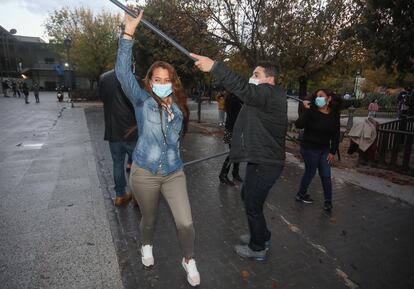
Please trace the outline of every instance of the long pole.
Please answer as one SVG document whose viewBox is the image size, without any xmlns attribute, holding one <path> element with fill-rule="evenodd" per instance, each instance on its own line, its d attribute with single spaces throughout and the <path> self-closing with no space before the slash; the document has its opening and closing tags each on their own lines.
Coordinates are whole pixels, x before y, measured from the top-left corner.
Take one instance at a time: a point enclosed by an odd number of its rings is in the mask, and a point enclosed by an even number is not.
<svg viewBox="0 0 414 289">
<path fill-rule="evenodd" d="M 295 100 L 299 102 L 303 102 L 303 100 L 299 99 L 299 98 L 288 95 L 287 94 L 287 98 L 289 98 Z"/>
<path fill-rule="evenodd" d="M 162 38 L 167 41 L 188 57 L 193 60 L 196 60 L 190 56 L 190 52 L 167 35 L 152 24 L 143 18 L 142 20 L 141 18 L 141 22 Z M 123 10 L 132 17 L 137 18 L 138 16 L 136 11 L 134 11 L 125 5 L 116 0 L 109 0 Z"/>
<path fill-rule="evenodd" d="M 226 155 L 230 152 L 228 151 L 224 151 L 226 152 L 223 152 L 206 157 L 198 159 L 184 163 L 184 166 L 186 166 L 199 163 L 210 159 L 216 158 L 221 156 Z"/>
</svg>

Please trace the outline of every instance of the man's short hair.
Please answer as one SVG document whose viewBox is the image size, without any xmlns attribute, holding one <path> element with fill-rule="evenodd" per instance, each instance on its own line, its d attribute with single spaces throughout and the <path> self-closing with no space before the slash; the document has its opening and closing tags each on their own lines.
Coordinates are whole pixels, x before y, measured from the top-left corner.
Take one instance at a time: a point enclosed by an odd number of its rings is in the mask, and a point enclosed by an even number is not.
<svg viewBox="0 0 414 289">
<path fill-rule="evenodd" d="M 256 67 L 260 67 L 259 66 L 264 68 L 264 70 L 266 77 L 275 77 L 279 74 L 279 70 L 275 65 L 268 61 L 259 61 L 258 63 L 257 61 Z"/>
</svg>

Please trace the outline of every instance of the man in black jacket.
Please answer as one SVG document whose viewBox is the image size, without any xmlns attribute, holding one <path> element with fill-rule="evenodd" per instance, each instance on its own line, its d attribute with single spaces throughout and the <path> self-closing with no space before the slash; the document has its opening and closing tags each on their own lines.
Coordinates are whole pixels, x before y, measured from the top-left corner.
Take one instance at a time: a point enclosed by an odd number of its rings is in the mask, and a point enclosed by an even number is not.
<svg viewBox="0 0 414 289">
<path fill-rule="evenodd" d="M 132 196 L 131 192 L 126 192 L 125 163 L 125 158 L 127 154 L 131 158 L 137 139 L 137 129 L 135 115 L 133 106 L 125 95 L 115 74 L 114 69 L 101 75 L 99 85 L 99 94 L 104 104 L 105 134 L 104 139 L 109 141 L 109 145 L 113 162 L 113 175 L 114 179 L 116 196 L 115 201 L 115 206 L 119 206 L 127 204 L 131 200 Z"/>
<path fill-rule="evenodd" d="M 263 212 L 263 206 L 270 190 L 283 171 L 285 156 L 285 137 L 287 129 L 287 100 L 285 91 L 280 87 L 276 85 L 276 68 L 269 63 L 260 63 L 254 70 L 252 76 L 248 82 L 231 71 L 222 63 L 214 61 L 207 57 L 191 54 L 196 61 L 195 65 L 204 72 L 210 72 L 225 89 L 239 98 L 244 104 L 238 116 L 234 127 L 230 155 L 230 161 L 235 162 L 247 162 L 245 180 L 242 189 L 242 197 L 246 211 L 250 233 L 239 237 L 243 245 L 235 245 L 235 251 L 240 256 L 257 260 L 265 260 L 270 241 L 271 234 L 267 227 Z"/>
</svg>

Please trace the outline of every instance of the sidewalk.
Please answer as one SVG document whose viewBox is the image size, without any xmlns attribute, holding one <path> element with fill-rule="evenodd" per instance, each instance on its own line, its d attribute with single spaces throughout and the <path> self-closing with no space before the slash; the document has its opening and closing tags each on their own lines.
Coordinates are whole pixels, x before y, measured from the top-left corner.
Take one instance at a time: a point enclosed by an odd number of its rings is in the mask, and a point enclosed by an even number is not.
<svg viewBox="0 0 414 289">
<path fill-rule="evenodd" d="M 0 125 L 1 129 L 0 150 L 0 288 L 80 288 L 122 288 L 118 265 L 110 232 L 89 135 L 83 109 L 70 107 L 69 103 L 57 103 L 55 93 L 40 93 L 40 104 L 36 104 L 31 93 L 31 103 L 26 105 L 22 99 L 0 97 Z"/>
</svg>

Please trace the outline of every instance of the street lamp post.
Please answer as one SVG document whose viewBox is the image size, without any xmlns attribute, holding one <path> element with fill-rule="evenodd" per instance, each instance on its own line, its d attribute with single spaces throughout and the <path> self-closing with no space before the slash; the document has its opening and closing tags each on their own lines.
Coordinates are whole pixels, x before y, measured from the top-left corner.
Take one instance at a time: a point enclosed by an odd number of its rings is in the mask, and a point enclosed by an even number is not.
<svg viewBox="0 0 414 289">
<path fill-rule="evenodd" d="M 64 41 L 64 45 L 66 49 L 67 59 L 68 75 L 69 73 L 68 79 L 69 83 L 68 92 L 68 96 L 70 100 L 72 108 L 74 105 L 73 106 L 72 93 L 72 75 L 73 67 L 71 66 L 70 59 L 70 49 L 72 42 L 73 41 L 69 38 L 65 38 Z M 72 68 L 72 72 L 71 70 Z"/>
</svg>

